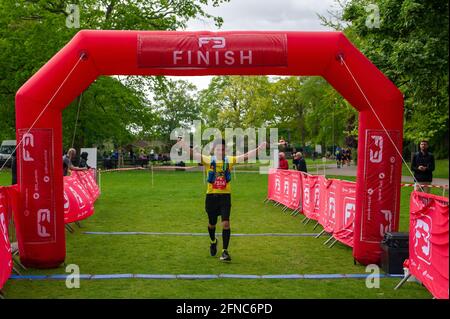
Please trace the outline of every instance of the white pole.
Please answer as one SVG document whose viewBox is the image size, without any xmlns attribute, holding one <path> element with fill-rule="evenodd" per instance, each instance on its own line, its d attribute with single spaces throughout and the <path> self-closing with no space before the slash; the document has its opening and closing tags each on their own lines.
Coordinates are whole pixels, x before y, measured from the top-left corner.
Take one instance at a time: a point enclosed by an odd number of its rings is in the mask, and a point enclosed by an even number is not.
<svg viewBox="0 0 450 319">
<path fill-rule="evenodd" d="M 275 148 L 273 153 L 274 157 L 273 162 L 273 167 L 276 169 L 278 169 L 279 165 L 279 152 L 278 148 Z"/>
<path fill-rule="evenodd" d="M 101 169 L 99 169 L 99 183 L 100 195 L 102 193 L 101 178 Z"/>
</svg>

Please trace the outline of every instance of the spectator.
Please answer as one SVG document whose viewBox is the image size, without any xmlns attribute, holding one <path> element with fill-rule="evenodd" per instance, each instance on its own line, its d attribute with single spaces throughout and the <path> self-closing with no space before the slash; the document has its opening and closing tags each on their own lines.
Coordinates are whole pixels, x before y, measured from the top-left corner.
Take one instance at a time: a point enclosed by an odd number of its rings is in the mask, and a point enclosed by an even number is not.
<svg viewBox="0 0 450 319">
<path fill-rule="evenodd" d="M 337 168 L 341 168 L 343 156 L 342 151 L 339 147 L 336 151 L 336 158 Z"/>
<path fill-rule="evenodd" d="M 298 154 L 300 153 L 295 153 L 293 157 L 293 168 L 296 170 L 298 170 L 299 159 Z"/>
<path fill-rule="evenodd" d="M 67 153 L 67 154 L 63 156 L 63 174 L 64 176 L 68 176 L 69 175 L 69 171 L 82 171 L 86 170 L 86 168 L 82 168 L 76 167 L 72 164 L 72 160 L 74 159 L 76 155 L 76 151 L 74 148 L 70 148 Z"/>
<path fill-rule="evenodd" d="M 415 183 L 415 190 L 421 190 L 418 184 L 423 185 L 431 185 L 433 177 L 432 174 L 435 168 L 434 156 L 428 151 L 429 145 L 428 141 L 422 140 L 419 145 L 420 151 L 414 154 L 411 166 L 414 173 Z M 430 188 L 426 186 L 422 186 L 423 191 L 428 193 L 430 192 Z"/>
<path fill-rule="evenodd" d="M 81 168 L 85 168 L 89 169 L 90 168 L 88 164 L 87 163 L 88 157 L 88 153 L 86 152 L 82 152 L 80 156 L 80 160 L 79 167 Z"/>
<path fill-rule="evenodd" d="M 295 168 L 296 170 L 301 171 L 306 173 L 307 172 L 307 168 L 305 159 L 304 159 L 302 154 L 301 152 L 297 152 L 294 157 L 295 160 L 296 158 L 296 163 Z"/>
<path fill-rule="evenodd" d="M 285 170 L 289 169 L 288 162 L 285 157 L 285 153 L 284 152 L 280 152 L 279 155 L 279 167 L 277 168 L 282 169 L 287 169 Z"/>
</svg>

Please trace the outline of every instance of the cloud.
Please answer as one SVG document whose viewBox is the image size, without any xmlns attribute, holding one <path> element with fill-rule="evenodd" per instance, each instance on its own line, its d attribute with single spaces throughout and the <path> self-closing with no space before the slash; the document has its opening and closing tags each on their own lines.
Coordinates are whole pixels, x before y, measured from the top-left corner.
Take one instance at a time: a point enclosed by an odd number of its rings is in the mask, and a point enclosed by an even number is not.
<svg viewBox="0 0 450 319">
<path fill-rule="evenodd" d="M 275 1 L 269 0 L 231 0 L 231 3 L 226 3 L 217 8 L 207 8 L 207 12 L 217 16 L 221 16 L 224 20 L 222 30 L 237 30 L 241 29 L 260 30 L 299 30 L 306 31 L 329 30 L 320 24 L 317 13 L 324 14 L 333 4 L 335 0 L 279 0 Z M 188 25 L 188 30 L 215 30 L 214 22 L 208 21 L 203 21 L 198 19 L 190 21 Z"/>
<path fill-rule="evenodd" d="M 327 10 L 333 9 L 334 0 L 233 0 L 216 8 L 210 7 L 206 8 L 207 12 L 213 15 L 223 17 L 224 23 L 220 30 L 251 30 L 274 31 L 278 30 L 295 31 L 327 31 L 331 29 L 322 26 L 317 14 L 318 13 L 326 16 Z M 197 19 L 189 22 L 187 30 L 192 31 L 206 30 L 207 31 L 219 31 L 213 22 Z M 180 79 L 187 80 L 195 84 L 198 89 L 206 89 L 211 79 L 210 75 L 200 77 L 173 77 Z"/>
</svg>

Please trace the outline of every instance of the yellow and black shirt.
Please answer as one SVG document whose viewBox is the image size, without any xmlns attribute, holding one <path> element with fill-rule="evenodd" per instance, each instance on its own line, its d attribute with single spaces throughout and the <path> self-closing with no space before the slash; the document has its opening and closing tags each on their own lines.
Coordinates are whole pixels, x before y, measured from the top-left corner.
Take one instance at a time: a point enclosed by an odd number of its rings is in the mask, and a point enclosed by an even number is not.
<svg viewBox="0 0 450 319">
<path fill-rule="evenodd" d="M 208 184 L 207 189 L 207 194 L 231 194 L 231 171 L 233 166 L 236 162 L 236 157 L 232 156 L 224 158 L 226 160 L 218 159 L 214 156 L 206 156 L 202 155 L 202 163 L 205 167 L 205 172 L 206 172 Z"/>
</svg>

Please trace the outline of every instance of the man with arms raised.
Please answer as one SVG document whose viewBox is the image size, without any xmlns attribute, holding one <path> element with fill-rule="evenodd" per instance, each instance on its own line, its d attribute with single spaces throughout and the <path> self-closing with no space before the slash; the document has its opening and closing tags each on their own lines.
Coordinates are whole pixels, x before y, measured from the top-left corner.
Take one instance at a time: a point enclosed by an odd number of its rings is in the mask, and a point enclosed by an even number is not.
<svg viewBox="0 0 450 319">
<path fill-rule="evenodd" d="M 222 226 L 223 249 L 219 260 L 228 261 L 232 261 L 228 249 L 231 234 L 230 223 L 231 201 L 231 170 L 234 164 L 239 162 L 243 162 L 256 155 L 259 150 L 263 150 L 266 146 L 265 142 L 255 149 L 239 156 L 225 156 L 225 141 L 221 139 L 215 141 L 213 145 L 212 156 L 208 156 L 202 155 L 191 149 L 191 154 L 195 152 L 195 158 L 200 158 L 207 174 L 207 187 L 205 205 L 205 209 L 208 216 L 208 231 L 210 238 L 210 255 L 214 257 L 217 253 L 217 240 L 215 233 L 218 216 L 221 216 Z"/>
</svg>

